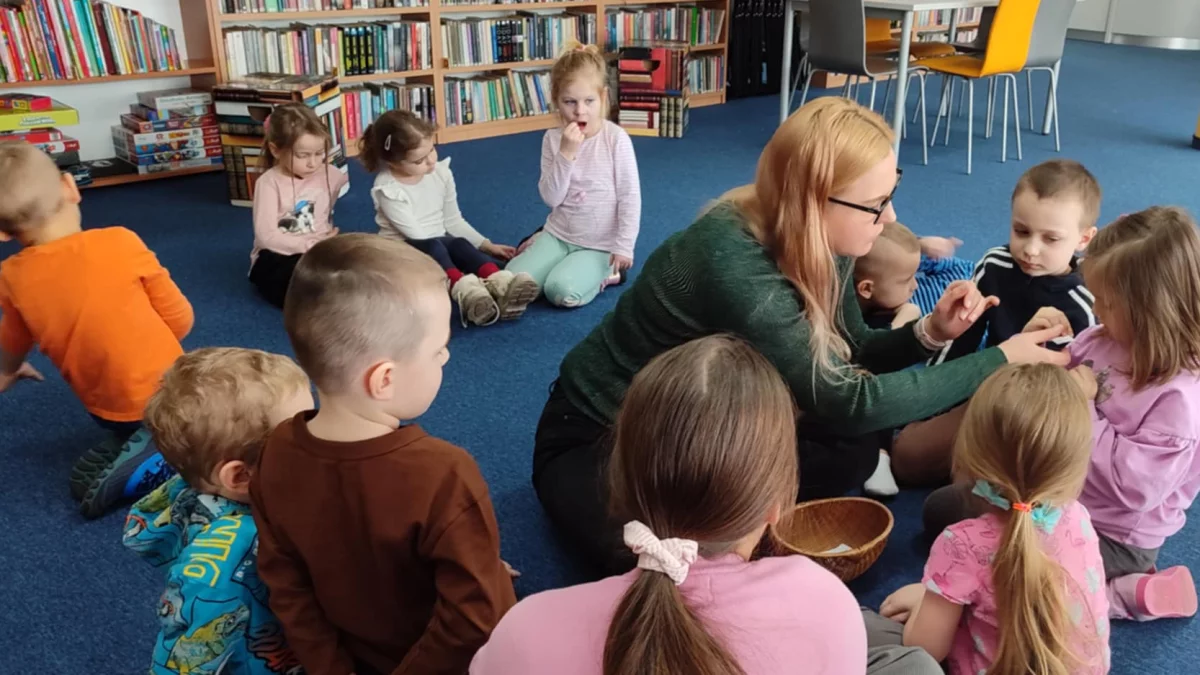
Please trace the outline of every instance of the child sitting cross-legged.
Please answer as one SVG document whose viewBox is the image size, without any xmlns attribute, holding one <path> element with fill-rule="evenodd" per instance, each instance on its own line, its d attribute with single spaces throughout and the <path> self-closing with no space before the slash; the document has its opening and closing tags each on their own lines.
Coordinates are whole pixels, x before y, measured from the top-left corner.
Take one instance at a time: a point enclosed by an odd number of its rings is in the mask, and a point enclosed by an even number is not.
<svg viewBox="0 0 1200 675">
<path fill-rule="evenodd" d="M 3 143 L 0 152 L 0 241 L 16 240 L 23 248 L 0 264 L 0 392 L 6 391 L 20 378 L 43 379 L 24 359 L 35 346 L 54 364 L 95 422 L 110 434 L 106 440 L 85 453 L 74 465 L 69 482 L 72 496 L 81 502 L 81 513 L 87 518 L 99 517 L 122 499 L 140 496 L 162 483 L 170 473 L 141 425 L 142 411 L 164 371 L 183 351 L 179 341 L 193 328 L 193 309 L 165 269 L 137 235 L 122 226 L 82 230 L 81 195 L 71 175 L 60 171 L 45 153 L 26 143 Z"/>
<path fill-rule="evenodd" d="M 473 458 L 464 450 L 432 436 L 410 421 L 423 415 L 437 396 L 447 360 L 451 310 L 444 272 L 432 259 L 401 241 L 365 234 L 349 234 L 322 241 L 309 250 L 297 265 L 284 305 L 284 324 L 299 362 L 317 388 L 321 409 L 300 414 L 278 426 L 266 444 L 250 487 L 260 539 L 258 573 L 271 590 L 270 603 L 302 665 L 311 674 L 347 675 L 462 673 L 500 618 L 515 602 L 513 584 L 500 557 L 498 528 L 486 485 Z"/>
<path fill-rule="evenodd" d="M 182 355 L 164 375 L 161 386 L 146 405 L 145 423 L 167 462 L 180 473 L 134 505 L 126 520 L 123 544 L 157 567 L 166 567 L 166 586 L 158 606 L 160 626 L 151 661 L 151 675 L 225 672 L 252 675 L 294 674 L 300 668 L 266 602 L 267 590 L 256 573 L 257 531 L 249 507 L 249 481 L 257 456 L 273 426 L 313 405 L 308 379 L 294 362 L 282 355 L 241 348 L 204 348 Z"/>
<path fill-rule="evenodd" d="M 980 516 L 953 524 L 935 539 L 921 583 L 904 587 L 887 598 L 880 609 L 884 617 L 905 624 L 889 628 L 888 621 L 874 620 L 869 634 L 872 645 L 895 641 L 923 648 L 936 659 L 945 660 L 951 675 L 1036 673 L 1040 675 L 1102 675 L 1109 670 L 1109 604 L 1104 590 L 1101 545 L 1087 510 L 1078 500 L 1087 473 L 1091 444 L 1089 404 L 1072 374 L 1056 365 L 1011 365 L 1003 367 L 986 380 L 968 404 L 954 448 L 954 471 L 969 486 Z"/>
</svg>

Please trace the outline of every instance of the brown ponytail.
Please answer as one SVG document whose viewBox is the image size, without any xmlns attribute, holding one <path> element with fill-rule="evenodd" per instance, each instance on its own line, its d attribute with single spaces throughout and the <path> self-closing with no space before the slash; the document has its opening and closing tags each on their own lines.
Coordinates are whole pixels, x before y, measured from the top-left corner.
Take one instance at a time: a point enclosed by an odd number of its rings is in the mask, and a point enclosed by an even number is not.
<svg viewBox="0 0 1200 675">
<path fill-rule="evenodd" d="M 359 142 L 359 159 L 367 170 L 373 173 L 387 167 L 401 163 L 407 158 L 408 153 L 415 149 L 425 140 L 433 136 L 437 128 L 428 121 L 409 111 L 393 110 L 383 114 L 372 124 L 368 126 Z"/>
<path fill-rule="evenodd" d="M 727 553 L 766 522 L 769 512 L 795 502 L 798 474 L 795 444 L 795 411 L 790 391 L 774 367 L 751 346 L 733 337 L 717 335 L 686 343 L 657 356 L 636 375 L 625 397 L 614 429 L 615 443 L 609 469 L 610 499 L 614 513 L 621 519 L 642 521 L 661 539 L 683 538 L 698 541 L 701 556 L 712 557 Z M 604 675 L 743 675 L 743 669 L 689 607 L 670 577 L 658 572 L 642 571 L 617 607 L 607 635 L 603 660 Z"/>
</svg>

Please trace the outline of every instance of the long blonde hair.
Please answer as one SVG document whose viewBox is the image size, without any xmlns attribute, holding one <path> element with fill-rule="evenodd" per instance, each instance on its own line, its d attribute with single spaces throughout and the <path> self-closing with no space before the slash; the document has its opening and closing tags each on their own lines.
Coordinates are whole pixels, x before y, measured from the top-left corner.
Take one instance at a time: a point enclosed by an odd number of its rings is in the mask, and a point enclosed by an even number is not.
<svg viewBox="0 0 1200 675">
<path fill-rule="evenodd" d="M 1181 208 L 1156 206 L 1122 217 L 1099 231 L 1088 247 L 1083 269 L 1086 283 L 1097 295 L 1110 319 L 1115 319 L 1134 340 L 1130 346 L 1129 381 L 1134 390 L 1167 382 L 1183 371 L 1200 371 L 1200 238 L 1195 221 Z"/>
<path fill-rule="evenodd" d="M 970 401 L 954 447 L 954 470 L 960 479 L 987 481 L 1001 497 L 1013 503 L 1062 507 L 1078 498 L 1088 469 L 1091 446 L 1090 408 L 1082 391 L 1065 369 L 1047 364 L 1011 364 L 998 370 L 983 383 Z M 1084 661 L 1069 645 L 1073 634 L 1065 596 L 1070 577 L 1044 552 L 1031 515 L 1014 510 L 1006 513 L 1007 521 L 992 564 L 999 637 L 999 645 L 989 672 L 998 675 L 1033 673 L 1040 675 L 1071 675 Z"/>
<path fill-rule="evenodd" d="M 750 232 L 772 254 L 779 269 L 800 294 L 811 330 L 810 347 L 815 368 L 826 379 L 838 379 L 852 350 L 843 336 L 843 319 L 840 314 L 843 286 L 822 217 L 829 197 L 843 190 L 890 154 L 894 136 L 882 117 L 850 100 L 837 97 L 823 97 L 804 105 L 777 129 L 760 156 L 754 183 L 731 190 L 718 200 L 735 204 L 747 219 Z"/>
<path fill-rule="evenodd" d="M 615 444 L 609 469 L 610 501 L 614 514 L 624 521 L 639 520 L 661 538 L 684 538 L 698 541 L 701 555 L 710 557 L 727 552 L 764 522 L 772 508 L 793 504 L 797 493 L 798 470 L 795 449 L 795 409 L 789 388 L 769 361 L 746 343 L 730 336 L 716 335 L 689 342 L 660 354 L 636 375 L 624 399 L 614 428 Z M 688 606 L 676 585 L 663 573 L 641 572 L 617 607 L 607 635 L 603 659 L 603 675 L 743 675 L 743 670 Z"/>
</svg>

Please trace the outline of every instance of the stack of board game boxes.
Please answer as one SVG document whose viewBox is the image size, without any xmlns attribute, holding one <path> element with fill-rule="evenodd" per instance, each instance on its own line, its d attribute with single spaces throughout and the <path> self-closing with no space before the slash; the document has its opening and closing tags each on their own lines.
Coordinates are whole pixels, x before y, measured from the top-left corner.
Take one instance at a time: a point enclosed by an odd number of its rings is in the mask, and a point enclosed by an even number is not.
<svg viewBox="0 0 1200 675">
<path fill-rule="evenodd" d="M 676 138 L 682 138 L 687 128 L 689 108 L 689 84 L 688 80 L 689 46 L 686 42 L 664 41 L 639 42 L 622 48 L 616 58 L 616 67 L 610 69 L 610 89 L 617 91 L 617 106 L 613 109 L 614 120 L 631 135 Z"/>
<path fill-rule="evenodd" d="M 31 144 L 48 153 L 62 171 L 71 173 L 79 185 L 85 186 L 92 181 L 90 173 L 80 160 L 80 144 L 78 140 L 65 134 L 56 127 L 75 125 L 79 123 L 78 111 L 48 97 L 28 94 L 7 94 L 0 96 L 0 142 L 23 142 Z"/>
<path fill-rule="evenodd" d="M 238 206 L 252 206 L 255 181 L 266 170 L 263 157 L 265 129 L 264 123 L 276 105 L 288 103 L 301 103 L 311 108 L 326 127 L 330 136 L 328 160 L 344 172 L 348 172 L 344 120 L 342 113 L 342 97 L 337 77 L 333 75 L 290 75 L 260 73 L 222 83 L 212 90 L 228 182 L 230 202 Z"/>
<path fill-rule="evenodd" d="M 213 112 L 212 97 L 208 92 L 185 89 L 140 92 L 137 96 L 138 103 L 130 105 L 130 113 L 121 115 L 121 124 L 110 127 L 116 158 L 130 165 L 139 175 L 218 166 L 223 162 L 216 117 Z"/>
</svg>

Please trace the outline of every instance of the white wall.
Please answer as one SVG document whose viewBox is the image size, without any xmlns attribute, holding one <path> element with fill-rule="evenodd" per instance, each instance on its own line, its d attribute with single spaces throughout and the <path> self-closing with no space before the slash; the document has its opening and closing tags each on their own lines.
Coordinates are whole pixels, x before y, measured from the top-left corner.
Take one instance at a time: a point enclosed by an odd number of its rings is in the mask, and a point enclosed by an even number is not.
<svg viewBox="0 0 1200 675">
<path fill-rule="evenodd" d="M 25 88 L 8 91 L 46 95 L 78 109 L 81 123 L 77 126 L 61 128 L 64 133 L 81 141 L 81 157 L 86 160 L 113 156 L 110 127 L 119 123 L 119 115 L 129 112 L 129 105 L 136 102 L 136 92 L 190 86 L 190 77 L 165 77 L 108 83 Z M 185 59 L 188 53 L 183 32 L 179 4 L 168 0 L 115 0 L 116 4 L 139 11 L 149 18 L 164 24 L 175 30 L 177 43 Z M 198 2 L 201 0 L 180 0 L 184 2 Z"/>
<path fill-rule="evenodd" d="M 1089 0 L 1077 3 L 1070 22 L 1070 29 L 1104 33 L 1109 15 L 1112 11 L 1111 31 L 1118 35 L 1170 38 L 1200 39 L 1200 2 L 1196 0 Z"/>
<path fill-rule="evenodd" d="M 1089 31 L 1104 32 L 1110 3 L 1117 0 L 1088 0 L 1076 3 L 1069 26 L 1072 29 Z"/>
</svg>

